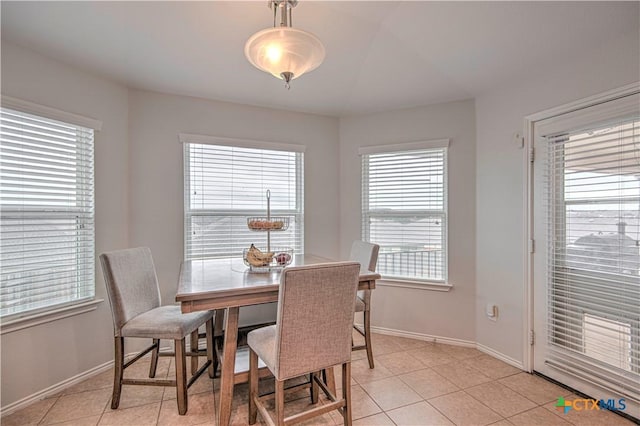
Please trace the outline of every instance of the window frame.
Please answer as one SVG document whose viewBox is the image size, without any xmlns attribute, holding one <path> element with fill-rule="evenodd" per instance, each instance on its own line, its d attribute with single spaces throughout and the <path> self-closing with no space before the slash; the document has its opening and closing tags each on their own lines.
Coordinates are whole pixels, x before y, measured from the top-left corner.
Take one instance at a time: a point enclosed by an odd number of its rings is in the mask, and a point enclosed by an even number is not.
<svg viewBox="0 0 640 426">
<path fill-rule="evenodd" d="M 91 240 L 90 244 L 93 248 L 91 258 L 91 270 L 89 286 L 91 291 L 89 296 L 67 301 L 25 310 L 15 313 L 7 314 L 2 317 L 0 333 L 5 334 L 52 321 L 92 311 L 104 300 L 96 297 L 95 251 L 96 241 L 95 222 L 96 224 L 95 209 L 96 183 L 95 160 L 95 153 L 96 137 L 102 126 L 102 122 L 99 120 L 8 96 L 1 95 L 1 108 L 24 114 L 31 115 L 44 120 L 58 121 L 66 125 L 78 128 L 84 128 L 92 131 L 91 164 L 92 175 L 90 181 L 91 212 L 89 219 L 92 224 Z M 13 214 L 46 212 L 51 213 L 49 209 L 28 207 L 20 209 L 3 207 L 3 214 Z M 86 218 L 79 218 L 75 209 L 67 209 L 66 214 L 84 222 Z M 64 214 L 65 209 L 61 208 L 59 213 Z"/>
<path fill-rule="evenodd" d="M 379 284 L 401 287 L 424 289 L 440 291 L 449 291 L 452 287 L 449 281 L 449 257 L 448 253 L 449 243 L 449 226 L 448 203 L 449 198 L 448 181 L 448 155 L 449 139 L 433 140 L 386 145 L 364 146 L 359 148 L 358 152 L 361 157 L 362 184 L 361 189 L 361 238 L 365 241 L 370 242 L 370 232 L 369 219 L 373 217 L 398 216 L 405 214 L 412 216 L 422 215 L 426 218 L 439 217 L 442 222 L 442 279 L 423 278 L 415 276 L 411 277 L 401 277 L 383 274 Z M 368 162 L 370 154 L 384 154 L 408 152 L 417 150 L 430 151 L 442 151 L 443 157 L 443 183 L 442 188 L 443 206 L 442 210 L 425 209 L 421 210 L 412 210 L 406 213 L 389 213 L 377 212 L 368 209 L 370 194 L 368 185 L 369 181 L 369 169 Z"/>
<path fill-rule="evenodd" d="M 281 151 L 296 154 L 295 164 L 296 176 L 296 209 L 271 209 L 271 216 L 293 216 L 298 225 L 297 234 L 294 238 L 300 242 L 300 248 L 292 247 L 298 255 L 304 253 L 304 153 L 307 148 L 303 145 L 261 141 L 220 137 L 182 133 L 178 137 L 183 146 L 183 177 L 184 181 L 183 188 L 184 201 L 183 256 L 184 260 L 196 260 L 210 258 L 230 258 L 242 256 L 238 253 L 227 253 L 223 255 L 201 256 L 190 256 L 187 235 L 190 219 L 197 216 L 212 217 L 243 217 L 266 216 L 266 209 L 190 209 L 191 184 L 190 179 L 190 161 L 189 146 L 193 144 L 209 145 L 275 151 Z"/>
</svg>

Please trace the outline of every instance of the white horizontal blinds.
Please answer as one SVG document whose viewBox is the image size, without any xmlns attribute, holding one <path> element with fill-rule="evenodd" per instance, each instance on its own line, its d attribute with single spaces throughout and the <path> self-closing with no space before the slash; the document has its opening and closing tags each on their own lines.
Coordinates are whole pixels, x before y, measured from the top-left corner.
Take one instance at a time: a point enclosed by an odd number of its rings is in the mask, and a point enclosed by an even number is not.
<svg viewBox="0 0 640 426">
<path fill-rule="evenodd" d="M 368 241 L 379 244 L 378 270 L 384 277 L 414 280 L 445 281 L 447 272 L 446 243 L 447 216 L 446 211 L 446 148 L 438 148 L 364 154 L 362 158 L 363 218 L 363 238 Z"/>
<path fill-rule="evenodd" d="M 271 216 L 285 216 L 289 218 L 289 230 L 271 232 L 271 248 L 293 248 L 297 254 L 303 252 L 303 154 L 298 152 L 191 143 L 185 143 L 185 259 L 242 256 L 242 250 L 253 244 L 262 249 L 267 247 L 267 233 L 248 230 L 246 217 L 267 216 L 266 190 L 271 190 Z"/>
<path fill-rule="evenodd" d="M 630 398 L 640 398 L 640 117 L 634 116 L 589 129 L 547 136 L 549 151 L 549 187 L 548 195 L 550 224 L 548 274 L 550 361 L 577 375 L 586 368 L 596 378 L 608 378 L 609 386 Z"/>
<path fill-rule="evenodd" d="M 0 111 L 0 194 L 1 204 L 0 245 L 0 262 L 2 269 L 0 275 L 0 316 L 6 317 L 69 303 L 93 297 L 95 293 L 94 274 L 94 130 L 3 108 Z"/>
</svg>

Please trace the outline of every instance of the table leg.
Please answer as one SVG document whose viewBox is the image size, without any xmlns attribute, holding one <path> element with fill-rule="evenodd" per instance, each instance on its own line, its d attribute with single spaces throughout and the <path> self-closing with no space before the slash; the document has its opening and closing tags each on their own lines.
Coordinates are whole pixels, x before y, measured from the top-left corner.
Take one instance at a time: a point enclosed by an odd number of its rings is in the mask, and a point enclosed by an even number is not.
<svg viewBox="0 0 640 426">
<path fill-rule="evenodd" d="M 226 309 L 218 309 L 214 311 L 213 337 L 213 343 L 215 359 L 214 372 L 214 378 L 217 373 L 218 367 L 221 367 L 219 362 L 222 355 L 219 355 L 219 340 L 223 334 L 223 326 Z"/>
<path fill-rule="evenodd" d="M 226 310 L 226 328 L 224 336 L 224 340 L 223 357 L 221 369 L 220 401 L 217 413 L 217 426 L 225 426 L 229 425 L 230 421 L 233 397 L 234 385 L 235 355 L 236 357 L 238 327 L 239 307 L 231 307 Z"/>
<path fill-rule="evenodd" d="M 215 312 L 214 319 L 214 337 L 218 337 L 222 335 L 223 331 L 223 325 L 224 321 L 225 309 L 218 309 L 213 312 Z"/>
</svg>

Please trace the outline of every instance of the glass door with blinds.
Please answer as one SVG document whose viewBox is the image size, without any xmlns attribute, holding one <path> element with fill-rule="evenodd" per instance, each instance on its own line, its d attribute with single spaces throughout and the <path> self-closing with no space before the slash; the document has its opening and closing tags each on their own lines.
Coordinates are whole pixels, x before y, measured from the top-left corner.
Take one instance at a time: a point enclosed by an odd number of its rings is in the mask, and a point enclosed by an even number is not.
<svg viewBox="0 0 640 426">
<path fill-rule="evenodd" d="M 638 93 L 539 121 L 534 124 L 534 232 L 535 250 L 533 255 L 535 344 L 534 349 L 534 370 L 574 388 L 597 400 L 614 401 L 614 408 L 620 409 L 620 399 L 627 414 L 640 418 L 640 110 Z"/>
</svg>

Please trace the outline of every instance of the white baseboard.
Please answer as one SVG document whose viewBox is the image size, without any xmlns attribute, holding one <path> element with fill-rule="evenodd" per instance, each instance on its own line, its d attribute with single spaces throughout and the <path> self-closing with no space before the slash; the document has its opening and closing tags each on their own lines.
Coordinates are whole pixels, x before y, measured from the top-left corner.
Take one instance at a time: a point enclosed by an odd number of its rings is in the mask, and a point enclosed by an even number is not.
<svg viewBox="0 0 640 426">
<path fill-rule="evenodd" d="M 425 341 L 468 347 L 476 348 L 480 351 L 500 360 L 508 364 L 525 371 L 524 366 L 522 361 L 518 361 L 491 348 L 473 341 L 419 333 L 411 332 L 380 327 L 371 327 L 372 332 L 383 334 L 409 338 Z M 362 324 L 357 325 L 362 326 Z"/>
<path fill-rule="evenodd" d="M 524 365 L 522 361 L 518 361 L 495 350 L 484 345 L 477 343 L 477 349 L 482 352 L 492 356 L 504 362 L 522 370 L 525 371 Z"/>
<path fill-rule="evenodd" d="M 476 347 L 476 342 L 460 339 L 446 337 L 399 330 L 380 327 L 375 327 L 371 326 L 371 331 L 376 333 L 396 336 L 410 338 L 418 340 L 448 344 L 467 347 Z"/>
<path fill-rule="evenodd" d="M 74 385 L 101 373 L 108 370 L 113 367 L 114 361 L 111 360 L 72 377 L 55 384 L 25 397 L 0 408 L 1 417 L 7 416 L 38 401 L 54 395 Z M 128 360 L 137 354 L 137 352 L 125 354 L 125 360 Z M 171 350 L 171 347 L 162 347 L 160 351 Z"/>
</svg>

